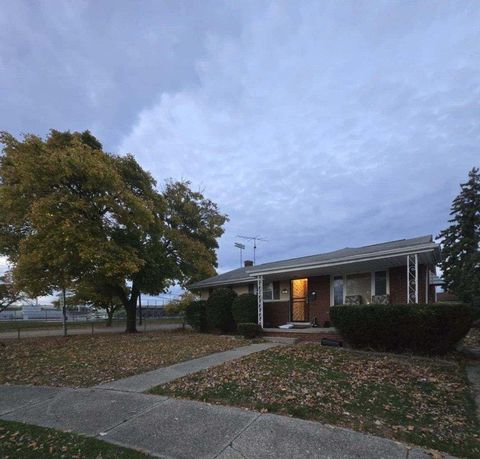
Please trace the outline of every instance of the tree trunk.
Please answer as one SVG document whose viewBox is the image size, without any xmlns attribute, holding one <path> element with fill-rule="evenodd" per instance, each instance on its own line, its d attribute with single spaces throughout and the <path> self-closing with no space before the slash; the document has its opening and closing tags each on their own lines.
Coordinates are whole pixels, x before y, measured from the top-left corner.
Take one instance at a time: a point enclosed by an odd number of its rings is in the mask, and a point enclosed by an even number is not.
<svg viewBox="0 0 480 459">
<path fill-rule="evenodd" d="M 136 322 L 137 302 L 138 300 L 139 292 L 134 282 L 131 289 L 130 296 L 124 304 L 125 306 L 127 318 L 126 327 L 126 333 L 137 333 Z"/>
<path fill-rule="evenodd" d="M 63 321 L 63 336 L 66 337 L 67 335 L 67 318 L 66 299 L 66 290 L 64 287 L 62 290 L 62 297 L 63 303 L 62 307 Z"/>
<path fill-rule="evenodd" d="M 135 333 L 137 332 L 136 323 L 136 304 L 129 301 L 127 306 L 126 307 L 126 313 L 127 317 L 126 326 L 126 332 L 129 333 Z"/>
<path fill-rule="evenodd" d="M 112 325 L 114 310 L 109 308 L 106 308 L 107 316 L 107 321 L 106 325 L 107 327 L 111 327 Z"/>
</svg>

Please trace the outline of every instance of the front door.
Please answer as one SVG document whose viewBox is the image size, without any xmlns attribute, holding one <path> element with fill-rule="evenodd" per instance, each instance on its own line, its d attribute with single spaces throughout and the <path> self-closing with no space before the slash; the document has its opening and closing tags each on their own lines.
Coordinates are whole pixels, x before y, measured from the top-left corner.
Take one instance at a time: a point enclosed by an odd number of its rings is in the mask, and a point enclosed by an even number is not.
<svg viewBox="0 0 480 459">
<path fill-rule="evenodd" d="M 291 322 L 309 322 L 308 299 L 308 279 L 304 279 L 295 279 L 291 281 Z"/>
</svg>

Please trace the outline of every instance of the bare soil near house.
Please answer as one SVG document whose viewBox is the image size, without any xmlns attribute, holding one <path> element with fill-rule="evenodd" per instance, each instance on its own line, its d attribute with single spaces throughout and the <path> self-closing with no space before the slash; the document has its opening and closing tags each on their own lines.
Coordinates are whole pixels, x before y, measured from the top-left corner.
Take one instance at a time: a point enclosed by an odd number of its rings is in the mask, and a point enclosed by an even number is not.
<svg viewBox="0 0 480 459">
<path fill-rule="evenodd" d="M 88 387 L 192 359 L 209 354 L 228 350 L 245 345 L 246 341 L 233 338 L 195 333 L 187 331 L 163 331 L 150 333 L 124 334 L 82 335 L 63 337 L 26 338 L 19 340 L 8 340 L 0 341 L 0 350 L 2 363 L 0 367 L 0 384 L 27 384 L 53 386 Z"/>
<path fill-rule="evenodd" d="M 464 362 L 451 357 L 447 360 L 434 358 L 422 358 L 390 354 L 373 354 L 329 348 L 312 343 L 273 349 L 197 373 L 156 388 L 151 392 L 217 403 L 239 406 L 324 422 L 398 440 L 464 457 L 480 458 L 479 426 L 475 413 L 475 406 L 465 373 Z"/>
</svg>

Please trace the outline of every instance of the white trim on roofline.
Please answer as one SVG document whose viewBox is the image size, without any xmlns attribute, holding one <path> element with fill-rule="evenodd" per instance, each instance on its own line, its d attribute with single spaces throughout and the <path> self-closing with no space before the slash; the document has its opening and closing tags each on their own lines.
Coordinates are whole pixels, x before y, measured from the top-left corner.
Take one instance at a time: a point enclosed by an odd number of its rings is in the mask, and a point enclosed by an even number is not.
<svg viewBox="0 0 480 459">
<path fill-rule="evenodd" d="M 248 272 L 249 276 L 254 277 L 258 275 L 275 274 L 283 273 L 302 270 L 306 268 L 310 269 L 328 267 L 350 264 L 356 262 L 374 261 L 375 260 L 385 258 L 391 258 L 397 256 L 406 256 L 410 254 L 433 252 L 440 245 L 433 243 L 429 243 L 407 249 L 394 249 L 375 253 L 375 255 L 367 256 L 363 254 L 346 257 L 342 257 L 337 259 L 333 259 L 323 263 L 321 262 L 313 262 L 296 265 L 290 267 L 276 268 L 253 269 Z"/>
</svg>

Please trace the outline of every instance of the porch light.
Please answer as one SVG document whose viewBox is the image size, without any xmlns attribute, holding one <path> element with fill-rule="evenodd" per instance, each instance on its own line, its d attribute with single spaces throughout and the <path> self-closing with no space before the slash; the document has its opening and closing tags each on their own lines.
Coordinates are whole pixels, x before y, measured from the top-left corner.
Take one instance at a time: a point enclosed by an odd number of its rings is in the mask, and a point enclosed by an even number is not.
<svg viewBox="0 0 480 459">
<path fill-rule="evenodd" d="M 289 293 L 288 292 L 287 288 L 283 288 L 281 292 L 284 296 L 285 295 Z"/>
<path fill-rule="evenodd" d="M 316 291 L 312 291 L 311 294 L 312 299 L 315 299 L 316 297 Z"/>
</svg>

